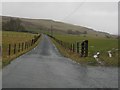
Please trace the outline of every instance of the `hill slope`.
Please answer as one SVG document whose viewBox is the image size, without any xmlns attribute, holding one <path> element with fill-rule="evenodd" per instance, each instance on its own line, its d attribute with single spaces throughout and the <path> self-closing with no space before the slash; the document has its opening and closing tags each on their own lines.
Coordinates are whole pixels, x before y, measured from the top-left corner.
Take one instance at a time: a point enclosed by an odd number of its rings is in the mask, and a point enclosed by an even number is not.
<svg viewBox="0 0 120 90">
<path fill-rule="evenodd" d="M 52 27 L 53 32 L 65 33 L 80 34 L 86 33 L 86 34 L 91 35 L 95 35 L 99 36 L 97 35 L 104 37 L 107 35 L 107 36 L 111 36 L 110 34 L 103 32 L 99 32 L 92 29 L 80 26 L 78 26 L 62 22 L 52 21 L 54 20 L 40 19 L 34 19 L 20 18 L 24 27 L 25 27 L 27 31 L 42 32 L 50 32 L 51 30 L 51 25 Z M 9 20 L 10 18 L 11 17 L 3 16 L 2 17 L 2 22 L 5 22 Z M 17 17 L 13 17 L 11 18 L 15 18 Z"/>
</svg>

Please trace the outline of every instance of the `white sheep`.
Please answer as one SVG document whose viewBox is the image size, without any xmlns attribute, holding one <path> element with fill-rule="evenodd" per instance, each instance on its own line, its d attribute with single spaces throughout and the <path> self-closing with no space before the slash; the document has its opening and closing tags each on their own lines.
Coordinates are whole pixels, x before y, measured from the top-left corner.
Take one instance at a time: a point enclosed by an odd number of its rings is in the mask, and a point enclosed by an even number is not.
<svg viewBox="0 0 120 90">
<path fill-rule="evenodd" d="M 100 52 L 99 51 L 94 55 L 93 56 L 97 62 L 101 64 L 102 65 L 104 64 L 99 60 Z"/>
<path fill-rule="evenodd" d="M 99 58 L 100 52 L 98 51 L 93 57 L 96 59 L 97 58 Z"/>
<path fill-rule="evenodd" d="M 112 57 L 112 55 L 111 51 L 108 51 L 109 58 L 110 57 Z"/>
</svg>

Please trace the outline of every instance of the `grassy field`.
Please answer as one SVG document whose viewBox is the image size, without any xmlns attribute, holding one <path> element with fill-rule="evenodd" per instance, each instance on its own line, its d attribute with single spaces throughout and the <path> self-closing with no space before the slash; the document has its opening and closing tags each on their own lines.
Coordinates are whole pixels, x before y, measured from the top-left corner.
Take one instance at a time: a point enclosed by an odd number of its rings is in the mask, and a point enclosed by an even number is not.
<svg viewBox="0 0 120 90">
<path fill-rule="evenodd" d="M 117 66 L 118 64 L 118 39 L 108 38 L 103 37 L 91 36 L 87 36 L 83 35 L 79 36 L 73 35 L 54 35 L 57 39 L 67 42 L 73 43 L 77 41 L 82 42 L 84 40 L 88 40 L 89 42 L 89 56 L 85 58 L 80 58 L 79 55 L 75 54 L 74 54 L 68 50 L 66 50 L 59 45 L 54 41 L 54 42 L 58 48 L 61 53 L 65 56 L 71 58 L 77 62 L 81 63 L 85 63 L 95 65 L 97 65 L 97 63 L 95 59 L 94 60 L 93 56 L 98 50 L 100 53 L 100 60 L 105 63 L 103 64 L 106 66 Z M 113 57 L 110 58 L 108 55 L 108 54 L 107 50 L 108 51 L 111 50 L 112 52 Z"/>
<path fill-rule="evenodd" d="M 4 31 L 3 33 L 2 31 L 2 60 L 3 64 L 2 62 L 3 66 L 4 66 L 10 63 L 11 61 L 12 60 L 17 57 L 23 54 L 31 49 L 36 46 L 37 43 L 31 47 L 27 49 L 20 52 L 16 51 L 16 54 L 13 53 L 13 46 L 16 42 L 18 48 L 18 43 L 20 43 L 28 41 L 34 38 L 34 36 L 37 36 L 37 34 L 24 33 L 16 32 L 8 32 Z M 10 43 L 12 47 L 11 50 L 11 54 L 9 57 L 8 52 L 8 46 Z"/>
</svg>

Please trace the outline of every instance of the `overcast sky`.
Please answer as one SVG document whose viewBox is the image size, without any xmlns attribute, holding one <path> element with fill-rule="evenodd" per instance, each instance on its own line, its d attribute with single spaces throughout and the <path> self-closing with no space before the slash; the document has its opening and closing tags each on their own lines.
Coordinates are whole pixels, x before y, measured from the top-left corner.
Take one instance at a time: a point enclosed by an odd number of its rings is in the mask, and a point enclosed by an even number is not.
<svg viewBox="0 0 120 90">
<path fill-rule="evenodd" d="M 52 19 L 55 20 L 69 23 L 84 26 L 89 27 L 94 29 L 100 31 L 108 32 L 112 34 L 118 34 L 118 3 L 116 2 L 30 2 L 15 2 L 5 2 L 3 3 L 2 4 L 2 15 L 9 16 L 14 16 L 30 18 L 48 19 Z"/>
</svg>

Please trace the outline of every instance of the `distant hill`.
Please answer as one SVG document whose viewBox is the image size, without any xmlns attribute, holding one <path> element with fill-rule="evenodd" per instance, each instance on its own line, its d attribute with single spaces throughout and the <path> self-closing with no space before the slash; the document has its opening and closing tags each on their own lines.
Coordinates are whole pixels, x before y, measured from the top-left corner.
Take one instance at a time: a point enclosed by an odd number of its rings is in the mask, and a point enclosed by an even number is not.
<svg viewBox="0 0 120 90">
<path fill-rule="evenodd" d="M 22 20 L 22 24 L 26 29 L 27 31 L 31 31 L 40 33 L 41 32 L 49 32 L 51 31 L 51 27 L 52 25 L 52 29 L 54 33 L 61 33 L 76 34 L 78 35 L 83 34 L 92 35 L 96 36 L 107 37 L 105 36 L 110 37 L 114 35 L 111 35 L 108 33 L 96 31 L 92 29 L 85 27 L 74 25 L 62 22 L 55 21 L 51 20 L 43 19 L 32 19 L 24 18 L 20 18 L 21 22 Z M 5 22 L 9 20 L 11 18 L 6 16 L 2 16 L 2 22 Z M 15 17 L 11 17 L 12 18 L 17 18 Z"/>
</svg>

